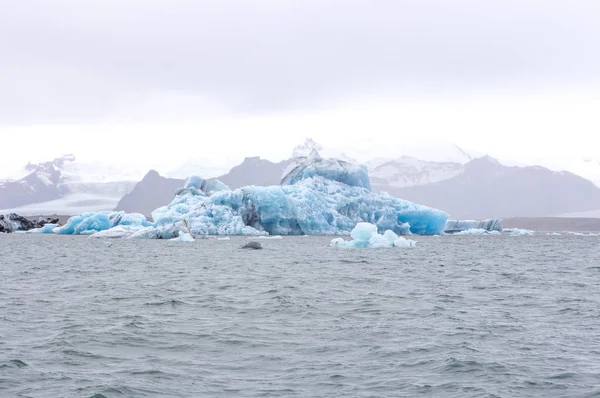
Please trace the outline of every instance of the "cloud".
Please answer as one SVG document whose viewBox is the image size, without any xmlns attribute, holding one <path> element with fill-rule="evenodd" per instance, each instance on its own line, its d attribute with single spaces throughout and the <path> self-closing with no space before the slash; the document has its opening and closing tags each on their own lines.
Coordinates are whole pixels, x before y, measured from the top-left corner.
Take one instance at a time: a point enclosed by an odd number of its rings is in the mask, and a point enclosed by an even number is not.
<svg viewBox="0 0 600 398">
<path fill-rule="evenodd" d="M 598 80 L 599 63 L 600 11 L 595 0 L 575 0 L 566 8 L 561 0 L 446 1 L 442 0 L 405 1 L 401 0 L 313 0 L 298 2 L 274 0 L 212 0 L 109 0 L 101 2 L 84 2 L 77 0 L 24 0 L 5 4 L 0 15 L 0 47 L 3 57 L 0 75 L 0 123 L 19 124 L 98 122 L 117 118 L 154 121 L 158 104 L 165 103 L 172 109 L 183 108 L 184 118 L 201 120 L 211 109 L 243 115 L 322 109 L 348 98 L 364 98 L 404 100 L 426 95 L 459 94 L 482 88 L 510 87 L 516 91 L 561 86 L 585 86 Z M 178 119 L 179 113 L 165 111 L 162 119 Z"/>
</svg>

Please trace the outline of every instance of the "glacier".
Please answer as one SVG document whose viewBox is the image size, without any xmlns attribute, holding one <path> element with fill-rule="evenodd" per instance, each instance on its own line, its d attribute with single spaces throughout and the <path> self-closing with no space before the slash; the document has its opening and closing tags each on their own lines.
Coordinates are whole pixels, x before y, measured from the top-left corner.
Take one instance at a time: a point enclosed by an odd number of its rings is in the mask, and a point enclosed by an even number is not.
<svg viewBox="0 0 600 398">
<path fill-rule="evenodd" d="M 176 191 L 172 202 L 152 212 L 152 223 L 142 215 L 119 212 L 86 213 L 70 218 L 65 225 L 54 229 L 55 234 L 91 235 L 111 230 L 107 235 L 131 238 L 149 238 L 170 239 L 177 238 L 182 234 L 189 234 L 193 237 L 208 235 L 243 235 L 256 236 L 279 235 L 349 235 L 358 223 L 365 222 L 373 224 L 381 234 L 388 230 L 397 235 L 434 235 L 443 233 L 449 215 L 443 211 L 393 197 L 386 193 L 377 194 L 371 191 L 367 168 L 334 159 L 323 159 L 314 151 L 308 156 L 299 158 L 283 173 L 281 185 L 264 187 L 250 186 L 232 190 L 218 180 L 206 180 L 198 176 L 189 177 L 184 187 Z"/>
</svg>

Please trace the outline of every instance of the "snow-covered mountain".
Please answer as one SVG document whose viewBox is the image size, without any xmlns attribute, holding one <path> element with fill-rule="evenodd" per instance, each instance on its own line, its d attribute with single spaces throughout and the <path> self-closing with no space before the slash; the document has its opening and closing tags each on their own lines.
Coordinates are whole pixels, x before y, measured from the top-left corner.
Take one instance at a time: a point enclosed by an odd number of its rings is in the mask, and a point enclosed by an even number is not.
<svg viewBox="0 0 600 398">
<path fill-rule="evenodd" d="M 38 163 L 28 163 L 22 170 L 24 175 L 20 178 L 0 182 L 0 212 L 16 212 L 23 215 L 46 214 L 77 214 L 84 211 L 90 211 L 111 210 L 123 196 L 129 192 L 133 187 L 140 174 L 137 170 L 98 163 L 89 163 L 77 162 L 74 155 L 68 154 L 50 161 Z"/>
<path fill-rule="evenodd" d="M 385 157 L 367 158 L 369 154 L 361 154 L 357 156 L 350 156 L 338 150 L 327 148 L 316 142 L 311 138 L 307 138 L 305 142 L 295 147 L 292 153 L 293 157 L 306 156 L 315 148 L 323 157 L 330 157 L 354 163 L 361 162 L 368 166 L 371 181 L 374 186 L 381 186 L 402 187 L 415 186 L 442 181 L 453 177 L 461 173 L 466 163 L 477 157 L 456 145 L 449 143 L 439 143 L 435 142 L 418 144 L 414 143 L 398 149 L 395 157 Z M 356 161 L 359 156 L 364 159 Z"/>
<path fill-rule="evenodd" d="M 304 157 L 308 157 L 313 150 L 316 150 L 322 157 L 327 158 L 333 158 L 353 163 L 357 163 L 363 159 L 358 159 L 359 157 L 355 156 L 351 156 L 338 149 L 334 148 L 327 148 L 320 144 L 316 142 L 311 138 L 306 138 L 305 142 L 294 147 L 291 158 Z"/>
<path fill-rule="evenodd" d="M 454 162 L 430 162 L 417 159 L 413 157 L 404 156 L 394 160 L 385 162 L 371 169 L 370 176 L 373 186 L 405 187 L 423 185 L 443 181 L 454 177 L 463 172 L 465 165 Z"/>
</svg>

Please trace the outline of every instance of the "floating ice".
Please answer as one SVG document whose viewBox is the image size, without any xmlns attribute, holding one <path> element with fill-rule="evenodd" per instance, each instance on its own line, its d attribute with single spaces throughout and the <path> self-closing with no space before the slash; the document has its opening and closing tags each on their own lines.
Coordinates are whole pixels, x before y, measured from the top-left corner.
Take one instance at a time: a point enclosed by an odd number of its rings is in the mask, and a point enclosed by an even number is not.
<svg viewBox="0 0 600 398">
<path fill-rule="evenodd" d="M 185 242 L 194 242 L 195 240 L 192 236 L 191 234 L 183 232 L 180 231 L 178 237 L 170 239 L 170 241 Z"/>
<path fill-rule="evenodd" d="M 207 196 L 191 189 L 181 191 L 170 204 L 155 210 L 152 214 L 156 226 L 166 225 L 187 219 L 192 235 L 347 235 L 358 222 L 368 222 L 376 224 L 380 231 L 390 230 L 400 235 L 419 234 L 428 235 L 442 233 L 448 215 L 442 211 L 392 197 L 386 193 L 376 194 L 360 187 L 351 187 L 345 184 L 318 176 L 303 179 L 293 185 L 263 187 L 251 186 L 231 191 L 219 191 Z"/>
<path fill-rule="evenodd" d="M 553 233 L 546 233 L 546 235 L 553 236 L 561 236 L 561 233 L 555 232 L 551 232 Z"/>
<path fill-rule="evenodd" d="M 351 232 L 352 241 L 347 241 L 342 238 L 336 238 L 330 241 L 330 246 L 334 246 L 360 248 L 379 248 L 383 247 L 387 248 L 392 247 L 414 247 L 417 243 L 413 240 L 403 238 L 405 237 L 400 237 L 391 230 L 387 230 L 382 234 L 378 234 L 376 225 L 368 223 L 362 222 L 357 224 Z"/>
<path fill-rule="evenodd" d="M 455 233 L 468 230 L 477 229 L 482 229 L 488 231 L 496 231 L 501 232 L 502 230 L 501 220 L 497 219 L 488 219 L 484 220 L 447 220 L 444 230 L 445 233 Z"/>
<path fill-rule="evenodd" d="M 54 231 L 66 234 L 92 234 L 119 226 L 129 226 L 136 231 L 129 238 L 154 238 L 171 239 L 179 236 L 179 231 L 189 233 L 193 236 L 216 235 L 247 235 L 251 236 L 280 235 L 347 235 L 360 222 L 372 223 L 380 233 L 389 230 L 397 235 L 408 235 L 412 234 L 431 235 L 442 233 L 448 216 L 445 212 L 393 197 L 386 193 L 376 194 L 369 190 L 370 184 L 365 167 L 331 159 L 323 159 L 315 152 L 308 157 L 299 159 L 295 166 L 285 174 L 281 186 L 260 187 L 252 186 L 232 190 L 217 180 L 206 180 L 196 176 L 190 177 L 183 188 L 177 191 L 171 203 L 152 212 L 153 223 L 148 222 L 140 213 L 130 215 L 120 212 L 85 213 L 69 219 L 66 225 Z"/>
<path fill-rule="evenodd" d="M 569 231 L 567 234 L 575 236 L 600 236 L 600 233 L 586 233 L 574 232 Z"/>
<path fill-rule="evenodd" d="M 54 229 L 60 226 L 57 224 L 50 223 L 38 228 L 26 231 L 27 234 L 50 234 L 54 233 Z"/>
<path fill-rule="evenodd" d="M 511 234 L 511 236 L 533 235 L 535 234 L 535 231 L 527 229 L 513 228 L 506 228 L 508 229 L 504 229 L 503 232 L 507 232 Z"/>
<path fill-rule="evenodd" d="M 274 236 L 264 236 L 248 237 L 248 239 L 255 239 L 272 240 L 279 240 L 283 239 L 282 236 L 276 235 Z"/>
<path fill-rule="evenodd" d="M 217 240 L 222 241 L 230 240 L 230 237 L 219 237 L 221 238 L 217 238 Z"/>
<path fill-rule="evenodd" d="M 464 230 L 457 232 L 453 233 L 453 235 L 500 235 L 500 232 L 495 230 L 490 231 L 485 229 L 477 228 L 472 228 L 470 229 Z"/>
<path fill-rule="evenodd" d="M 120 225 L 140 228 L 152 225 L 142 214 L 132 213 L 104 211 L 96 213 L 83 213 L 82 215 L 71 217 L 65 225 L 54 229 L 54 233 L 60 234 L 79 235 L 91 235 L 101 231 L 105 231 Z"/>
<path fill-rule="evenodd" d="M 132 234 L 136 232 L 136 227 L 124 226 L 119 225 L 106 230 L 94 233 L 89 238 L 129 238 Z"/>
<path fill-rule="evenodd" d="M 163 225 L 157 227 L 153 226 L 138 229 L 135 233 L 134 233 L 128 238 L 135 239 L 173 239 L 179 237 L 181 233 L 190 234 L 190 230 L 186 221 L 182 220 L 171 224 Z"/>
</svg>

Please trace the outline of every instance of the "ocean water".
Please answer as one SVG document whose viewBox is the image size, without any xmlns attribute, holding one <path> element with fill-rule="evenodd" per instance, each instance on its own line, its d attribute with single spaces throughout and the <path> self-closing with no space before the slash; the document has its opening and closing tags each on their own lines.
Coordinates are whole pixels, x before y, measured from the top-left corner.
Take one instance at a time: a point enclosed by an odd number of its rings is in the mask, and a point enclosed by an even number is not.
<svg viewBox="0 0 600 398">
<path fill-rule="evenodd" d="M 84 237 L 0 235 L 0 397 L 506 397 L 600 397 L 600 237 L 554 236 L 486 236 L 416 237 L 418 247 L 398 249 L 350 249 L 326 247 L 331 238 L 299 237 L 262 241 L 264 251 L 240 250 L 247 238 L 220 241 L 204 239 L 191 243 L 89 239 Z"/>
</svg>

